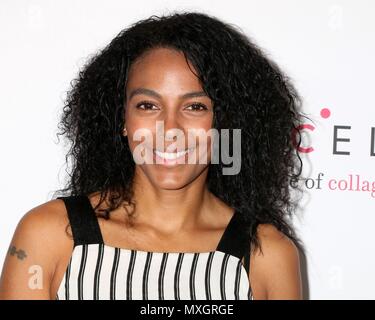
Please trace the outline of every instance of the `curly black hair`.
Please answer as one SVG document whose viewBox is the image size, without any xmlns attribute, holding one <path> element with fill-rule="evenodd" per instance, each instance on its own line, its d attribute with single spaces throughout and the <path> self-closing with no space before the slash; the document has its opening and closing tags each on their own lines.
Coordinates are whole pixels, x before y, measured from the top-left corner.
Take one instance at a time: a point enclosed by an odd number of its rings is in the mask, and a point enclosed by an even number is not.
<svg viewBox="0 0 375 320">
<path fill-rule="evenodd" d="M 129 68 L 133 62 L 148 50 L 159 47 L 175 49 L 183 53 L 186 59 L 194 65 L 203 89 L 214 103 L 214 129 L 241 129 L 241 171 L 236 175 L 222 175 L 224 164 L 209 164 L 207 183 L 209 190 L 228 205 L 241 213 L 251 234 L 251 240 L 255 247 L 260 245 L 256 230 L 259 223 L 270 223 L 287 236 L 301 249 L 301 244 L 290 219 L 295 211 L 290 188 L 298 188 L 293 184 L 302 173 L 302 162 L 297 150 L 301 143 L 301 135 L 298 127 L 302 122 L 303 114 L 299 111 L 302 100 L 288 78 L 260 47 L 233 24 L 227 23 L 205 13 L 184 11 L 161 16 L 153 15 L 146 19 L 138 21 L 122 31 L 106 46 L 88 59 L 86 63 L 72 82 L 65 101 L 57 135 L 65 135 L 71 145 L 65 160 L 73 160 L 67 185 L 57 192 L 73 195 L 100 192 L 100 201 L 94 209 L 98 208 L 108 196 L 109 204 L 99 215 L 109 220 L 110 212 L 124 203 L 135 205 L 132 201 L 132 185 L 135 169 L 135 164 L 126 137 L 122 136 L 125 120 L 125 90 Z M 293 142 L 292 135 L 297 136 L 297 145 Z"/>
</svg>

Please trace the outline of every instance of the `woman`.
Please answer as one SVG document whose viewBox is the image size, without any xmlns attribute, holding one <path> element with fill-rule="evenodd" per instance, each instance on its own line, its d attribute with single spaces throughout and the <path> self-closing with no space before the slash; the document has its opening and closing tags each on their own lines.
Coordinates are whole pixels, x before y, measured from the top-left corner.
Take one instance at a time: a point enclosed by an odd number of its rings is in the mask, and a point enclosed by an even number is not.
<svg viewBox="0 0 375 320">
<path fill-rule="evenodd" d="M 68 95 L 60 124 L 62 131 L 72 143 L 68 156 L 72 158 L 72 173 L 64 195 L 33 208 L 19 222 L 4 264 L 0 286 L 0 298 L 8 299 L 302 299 L 298 249 L 302 247 L 288 219 L 292 209 L 290 193 L 291 182 L 299 177 L 302 169 L 295 171 L 299 156 L 291 134 L 298 133 L 301 115 L 297 110 L 299 97 L 285 76 L 256 45 L 234 27 L 206 14 L 187 12 L 142 20 L 124 30 L 106 47 L 92 58 L 80 73 Z M 238 170 L 232 170 L 221 154 L 217 163 L 212 162 L 214 142 L 219 142 L 220 149 L 232 151 Z M 219 134 L 217 140 L 209 136 L 205 143 L 194 139 L 188 141 L 189 132 L 206 132 L 215 128 Z M 225 138 L 221 129 L 240 129 L 240 136 Z M 188 147 L 170 149 L 175 140 L 179 142 L 189 143 Z M 140 132 L 147 132 L 150 139 L 140 138 Z M 168 132 L 179 132 L 181 135 L 168 136 Z M 199 161 L 205 155 L 209 161 Z"/>
</svg>

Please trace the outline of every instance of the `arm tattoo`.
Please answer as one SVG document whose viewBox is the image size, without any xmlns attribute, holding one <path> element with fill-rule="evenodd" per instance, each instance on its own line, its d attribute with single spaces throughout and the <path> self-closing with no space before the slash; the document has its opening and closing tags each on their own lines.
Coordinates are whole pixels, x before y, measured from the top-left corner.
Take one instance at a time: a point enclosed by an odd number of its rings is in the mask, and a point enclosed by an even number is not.
<svg viewBox="0 0 375 320">
<path fill-rule="evenodd" d="M 13 256 L 16 255 L 18 259 L 22 260 L 27 257 L 27 256 L 24 250 L 21 249 L 17 250 L 17 248 L 13 245 L 11 246 L 10 247 L 8 251 L 8 255 L 9 254 Z"/>
</svg>

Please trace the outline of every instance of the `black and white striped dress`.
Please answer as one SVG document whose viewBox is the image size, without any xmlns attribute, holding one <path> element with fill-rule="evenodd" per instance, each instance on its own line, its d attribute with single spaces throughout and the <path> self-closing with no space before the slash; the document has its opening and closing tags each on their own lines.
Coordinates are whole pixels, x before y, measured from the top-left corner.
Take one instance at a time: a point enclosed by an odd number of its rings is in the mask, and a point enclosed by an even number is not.
<svg viewBox="0 0 375 320">
<path fill-rule="evenodd" d="M 150 252 L 113 247 L 104 244 L 96 215 L 87 196 L 77 196 L 57 197 L 64 201 L 72 230 L 74 241 L 74 248 L 62 281 L 57 292 L 56 299 L 61 300 L 83 300 L 136 299 L 140 300 L 157 299 L 216 300 L 253 299 L 248 277 L 249 263 L 249 239 L 244 231 L 240 215 L 237 211 L 231 219 L 215 251 L 194 253 L 172 252 Z M 241 263 L 244 257 L 245 264 Z"/>
</svg>

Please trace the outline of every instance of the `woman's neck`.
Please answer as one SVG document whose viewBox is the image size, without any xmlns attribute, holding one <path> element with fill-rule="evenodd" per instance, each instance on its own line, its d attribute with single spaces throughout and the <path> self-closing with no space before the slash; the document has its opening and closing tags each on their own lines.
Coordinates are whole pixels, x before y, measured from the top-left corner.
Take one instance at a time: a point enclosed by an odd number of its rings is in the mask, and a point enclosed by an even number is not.
<svg viewBox="0 0 375 320">
<path fill-rule="evenodd" d="M 203 172 L 199 177 L 187 185 L 179 189 L 172 190 L 159 188 L 153 185 L 147 177 L 141 173 L 135 174 L 134 185 L 134 199 L 136 206 L 134 213 L 138 223 L 145 223 L 157 226 L 159 230 L 162 227 L 166 233 L 173 232 L 177 232 L 180 230 L 193 228 L 202 217 L 207 215 L 207 213 L 212 212 L 215 200 L 213 195 L 209 191 L 206 184 L 207 172 Z"/>
</svg>

